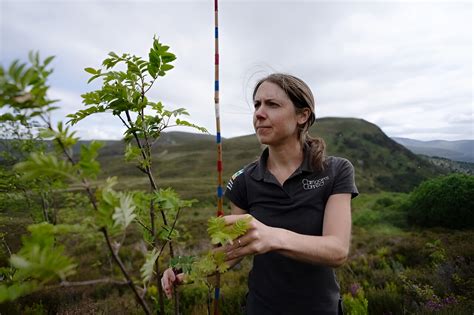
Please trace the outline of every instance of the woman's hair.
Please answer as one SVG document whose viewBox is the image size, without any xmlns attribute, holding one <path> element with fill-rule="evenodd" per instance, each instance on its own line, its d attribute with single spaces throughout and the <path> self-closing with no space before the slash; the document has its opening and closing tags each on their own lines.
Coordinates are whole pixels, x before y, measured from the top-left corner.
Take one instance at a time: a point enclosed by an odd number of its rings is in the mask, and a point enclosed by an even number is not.
<svg viewBox="0 0 474 315">
<path fill-rule="evenodd" d="M 296 113 L 301 113 L 306 108 L 310 109 L 311 114 L 307 121 L 303 124 L 298 126 L 299 133 L 298 134 L 301 144 L 307 143 L 310 147 L 312 167 L 317 170 L 321 170 L 324 168 L 325 152 L 326 144 L 322 138 L 314 138 L 310 136 L 308 132 L 309 128 L 315 121 L 315 103 L 313 95 L 308 85 L 300 79 L 292 75 L 280 73 L 273 73 L 259 80 L 256 85 L 253 92 L 253 100 L 258 89 L 263 82 L 269 82 L 277 85 L 285 92 L 292 102 L 294 104 Z"/>
</svg>

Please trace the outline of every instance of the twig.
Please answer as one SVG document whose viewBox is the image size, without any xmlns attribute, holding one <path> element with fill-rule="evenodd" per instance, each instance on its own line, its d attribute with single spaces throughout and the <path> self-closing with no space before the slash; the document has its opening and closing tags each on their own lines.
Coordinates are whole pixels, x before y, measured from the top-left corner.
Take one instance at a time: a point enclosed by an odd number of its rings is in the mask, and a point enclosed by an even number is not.
<svg viewBox="0 0 474 315">
<path fill-rule="evenodd" d="M 151 229 L 148 227 L 142 222 L 137 218 L 135 218 L 136 222 L 149 232 L 151 233 L 149 234 L 153 234 L 152 229 Z"/>
<path fill-rule="evenodd" d="M 121 270 L 123 275 L 124 275 L 127 280 L 127 283 L 134 293 L 137 299 L 137 300 L 142 307 L 146 314 L 151 314 L 151 312 L 148 306 L 143 298 L 138 292 L 130 276 L 126 270 L 122 262 L 119 257 L 115 254 L 106 229 L 107 228 L 103 227 L 99 230 L 104 234 L 105 239 L 113 258 Z"/>
<path fill-rule="evenodd" d="M 66 287 L 87 286 L 89 285 L 102 284 L 113 284 L 122 285 L 126 285 L 129 283 L 126 281 L 122 281 L 114 279 L 108 278 L 102 278 L 104 279 L 99 279 L 83 281 L 76 281 L 72 282 L 68 281 L 63 281 L 56 285 L 52 285 L 48 286 L 45 287 L 46 290 L 59 288 Z"/>
</svg>

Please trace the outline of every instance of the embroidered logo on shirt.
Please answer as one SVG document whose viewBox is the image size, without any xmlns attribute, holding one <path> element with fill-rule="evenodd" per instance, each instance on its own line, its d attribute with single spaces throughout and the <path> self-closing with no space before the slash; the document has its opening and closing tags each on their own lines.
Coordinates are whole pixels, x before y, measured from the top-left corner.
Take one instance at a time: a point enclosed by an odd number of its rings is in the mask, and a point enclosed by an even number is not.
<svg viewBox="0 0 474 315">
<path fill-rule="evenodd" d="M 310 190 L 318 188 L 324 186 L 325 182 L 329 180 L 329 177 L 328 176 L 318 179 L 311 180 L 307 179 L 303 179 L 302 182 L 304 191 L 305 190 Z"/>
<path fill-rule="evenodd" d="M 233 175 L 232 176 L 229 180 L 228 184 L 227 185 L 227 189 L 230 190 L 231 190 L 233 185 L 233 181 L 241 174 L 244 172 L 244 169 L 242 169 L 238 171 Z"/>
</svg>

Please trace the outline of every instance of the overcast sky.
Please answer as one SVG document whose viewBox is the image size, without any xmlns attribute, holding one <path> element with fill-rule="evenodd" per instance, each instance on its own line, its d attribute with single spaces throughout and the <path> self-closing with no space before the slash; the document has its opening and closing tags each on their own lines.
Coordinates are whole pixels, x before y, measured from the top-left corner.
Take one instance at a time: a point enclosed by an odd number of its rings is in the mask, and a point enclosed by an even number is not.
<svg viewBox="0 0 474 315">
<path fill-rule="evenodd" d="M 423 140 L 443 139 L 447 140 L 474 139 L 473 96 L 473 7 L 470 1 L 400 1 L 396 2 L 376 1 L 368 2 L 348 1 L 232 1 L 221 0 L 219 10 L 221 114 L 223 138 L 253 133 L 252 121 L 251 88 L 256 79 L 275 71 L 291 73 L 304 79 L 314 91 L 317 104 L 316 117 L 357 117 L 376 124 L 388 135 Z M 61 99 L 60 108 L 54 115 L 54 119 L 64 119 L 65 115 L 84 108 L 80 95 L 99 86 L 86 83 L 89 75 L 82 70 L 86 67 L 98 67 L 109 51 L 147 56 L 154 34 L 176 54 L 175 68 L 155 86 L 149 98 L 171 108 L 186 107 L 191 115 L 190 120 L 215 133 L 213 90 L 214 84 L 214 14 L 213 1 L 101 1 L 97 0 L 47 1 L 0 0 L 0 57 L 2 66 L 8 65 L 15 59 L 26 61 L 29 50 L 39 50 L 43 57 L 56 55 L 52 65 L 55 70 L 51 77 L 51 97 Z M 124 128 L 109 114 L 86 119 L 74 127 L 83 139 L 120 139 Z"/>
</svg>

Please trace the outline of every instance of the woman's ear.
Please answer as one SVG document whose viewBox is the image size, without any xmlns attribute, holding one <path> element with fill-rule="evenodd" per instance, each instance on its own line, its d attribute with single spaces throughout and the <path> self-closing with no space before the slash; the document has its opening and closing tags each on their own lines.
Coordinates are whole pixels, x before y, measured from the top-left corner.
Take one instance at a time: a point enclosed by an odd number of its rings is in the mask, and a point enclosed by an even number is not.
<svg viewBox="0 0 474 315">
<path fill-rule="evenodd" d="M 311 115 L 311 110 L 308 108 L 304 108 L 298 115 L 298 124 L 301 125 L 305 124 L 309 119 Z"/>
</svg>

